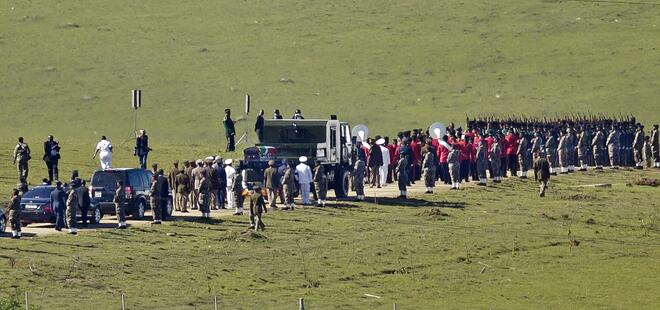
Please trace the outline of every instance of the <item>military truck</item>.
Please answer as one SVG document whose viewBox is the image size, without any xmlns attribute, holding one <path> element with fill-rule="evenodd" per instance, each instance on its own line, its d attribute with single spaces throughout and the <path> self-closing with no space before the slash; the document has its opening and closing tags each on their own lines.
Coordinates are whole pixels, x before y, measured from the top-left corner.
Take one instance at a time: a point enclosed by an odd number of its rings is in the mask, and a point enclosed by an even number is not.
<svg viewBox="0 0 660 310">
<path fill-rule="evenodd" d="M 317 160 L 322 162 L 326 171 L 329 189 L 334 189 L 337 198 L 347 197 L 349 193 L 349 174 L 353 163 L 354 151 L 349 123 L 337 120 L 333 115 L 330 120 L 318 119 L 300 119 L 264 120 L 263 142 L 244 150 L 244 158 L 242 165 L 246 172 L 248 183 L 259 183 L 263 181 L 263 172 L 268 166 L 268 160 L 274 160 L 279 167 L 286 161 L 295 167 L 299 162 L 299 157 L 304 156 L 308 158 L 307 162 L 312 168 Z"/>
</svg>

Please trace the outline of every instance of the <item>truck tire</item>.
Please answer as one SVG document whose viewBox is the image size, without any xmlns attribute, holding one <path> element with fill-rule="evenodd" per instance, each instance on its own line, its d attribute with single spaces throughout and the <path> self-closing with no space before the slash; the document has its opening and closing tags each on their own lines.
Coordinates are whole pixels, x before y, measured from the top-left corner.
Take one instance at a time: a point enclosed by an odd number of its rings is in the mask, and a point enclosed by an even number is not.
<svg viewBox="0 0 660 310">
<path fill-rule="evenodd" d="M 340 168 L 335 175 L 334 185 L 335 195 L 338 198 L 344 198 L 348 197 L 350 189 L 349 184 L 349 171 Z"/>
</svg>

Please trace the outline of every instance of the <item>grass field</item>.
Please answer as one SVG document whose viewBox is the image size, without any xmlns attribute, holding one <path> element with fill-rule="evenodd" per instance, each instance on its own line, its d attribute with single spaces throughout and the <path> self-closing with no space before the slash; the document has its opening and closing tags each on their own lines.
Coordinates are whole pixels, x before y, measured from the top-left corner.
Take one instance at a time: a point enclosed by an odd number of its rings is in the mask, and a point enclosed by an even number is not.
<svg viewBox="0 0 660 310">
<path fill-rule="evenodd" d="M 75 300 L 77 309 L 109 309 L 118 307 L 120 294 L 125 292 L 130 309 L 211 309 L 214 296 L 218 295 L 223 309 L 294 309 L 298 298 L 304 297 L 310 309 L 390 309 L 393 303 L 404 309 L 654 309 L 660 301 L 656 288 L 659 274 L 660 241 L 657 220 L 659 208 L 657 187 L 624 185 L 639 176 L 658 177 L 658 172 L 607 171 L 600 173 L 588 173 L 553 179 L 547 199 L 538 199 L 533 181 L 509 180 L 495 187 L 466 189 L 460 192 L 444 192 L 431 196 L 416 195 L 407 205 L 381 198 L 379 205 L 342 203 L 336 208 L 298 210 L 292 213 L 272 212 L 266 215 L 267 232 L 260 234 L 246 233 L 247 218 L 228 218 L 219 223 L 174 222 L 158 227 L 135 227 L 126 231 L 87 233 L 74 237 L 63 235 L 13 241 L 6 239 L 0 243 L 0 272 L 3 276 L 0 289 L 5 295 L 29 289 L 34 303 L 46 309 L 60 309 Z M 583 188 L 574 190 L 570 185 L 609 182 L 615 184 L 609 189 Z M 580 245 L 571 245 L 571 240 L 578 240 Z"/>
<path fill-rule="evenodd" d="M 151 138 L 151 160 L 168 169 L 172 160 L 194 159 L 224 150 L 220 121 L 225 107 L 241 111 L 245 93 L 251 93 L 255 109 L 281 109 L 286 117 L 297 107 L 309 118 L 338 114 L 341 119 L 369 125 L 372 133 L 389 134 L 412 127 L 424 127 L 436 121 L 464 123 L 466 115 L 523 113 L 540 117 L 574 113 L 633 114 L 648 125 L 660 121 L 657 98 L 660 63 L 660 1 L 635 2 L 523 0 L 476 1 L 209 1 L 89 1 L 5 0 L 0 7 L 0 157 L 0 195 L 5 201 L 17 178 L 9 158 L 17 135 L 25 136 L 33 151 L 30 182 L 35 183 L 45 175 L 40 142 L 51 133 L 62 143 L 61 176 L 66 180 L 74 168 L 87 178 L 99 163 L 90 159 L 99 136 L 107 134 L 116 147 L 114 166 L 135 166 L 132 148 L 133 113 L 130 109 L 130 89 L 142 88 L 144 105 L 138 116 L 138 127 L 146 128 Z M 75 309 L 117 309 L 122 291 L 131 309 L 210 309 L 213 296 L 218 296 L 223 309 L 292 309 L 303 296 L 311 309 L 390 309 L 395 302 L 403 309 L 595 309 L 654 309 L 660 300 L 656 292 L 660 271 L 660 239 L 658 235 L 658 188 L 625 185 L 643 176 L 659 179 L 658 172 L 606 171 L 553 179 L 549 197 L 538 201 L 532 181 L 509 180 L 499 186 L 413 197 L 412 206 L 381 199 L 381 205 L 345 203 L 335 208 L 268 213 L 269 230 L 263 235 L 244 234 L 247 219 L 231 218 L 219 223 L 176 222 L 157 227 L 82 234 L 76 237 L 52 236 L 0 241 L 0 298 L 30 290 L 33 302 L 45 309 L 62 309 L 75 302 Z M 601 182 L 616 183 L 612 189 L 572 188 L 568 186 Z M 570 246 L 570 240 L 580 240 L 579 246 Z"/>
</svg>

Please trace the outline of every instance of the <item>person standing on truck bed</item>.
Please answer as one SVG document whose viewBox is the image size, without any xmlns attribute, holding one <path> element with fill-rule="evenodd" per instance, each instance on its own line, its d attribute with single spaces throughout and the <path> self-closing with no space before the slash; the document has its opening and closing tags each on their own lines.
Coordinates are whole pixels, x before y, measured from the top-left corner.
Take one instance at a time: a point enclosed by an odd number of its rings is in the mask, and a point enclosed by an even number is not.
<svg viewBox="0 0 660 310">
<path fill-rule="evenodd" d="M 292 119 L 304 119 L 303 115 L 302 114 L 300 109 L 296 109 L 292 117 Z"/>
<path fill-rule="evenodd" d="M 259 143 L 263 143 L 263 137 L 264 131 L 263 133 L 264 127 L 264 115 L 265 111 L 263 110 L 264 109 L 260 110 L 255 122 L 255 126 L 254 130 L 258 138 Z"/>
<path fill-rule="evenodd" d="M 235 129 L 234 122 L 231 118 L 231 110 L 229 109 L 225 109 L 225 116 L 223 122 L 224 127 L 225 131 L 225 135 L 227 140 L 227 143 L 226 152 L 234 152 L 235 150 Z"/>
</svg>

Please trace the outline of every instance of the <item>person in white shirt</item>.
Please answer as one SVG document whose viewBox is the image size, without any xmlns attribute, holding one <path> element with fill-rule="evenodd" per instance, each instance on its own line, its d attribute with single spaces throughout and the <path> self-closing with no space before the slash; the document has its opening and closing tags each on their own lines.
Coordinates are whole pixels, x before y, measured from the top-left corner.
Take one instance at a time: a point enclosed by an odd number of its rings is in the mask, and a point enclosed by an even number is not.
<svg viewBox="0 0 660 310">
<path fill-rule="evenodd" d="M 298 178 L 298 182 L 300 186 L 300 190 L 302 197 L 303 204 L 305 205 L 310 203 L 309 194 L 310 196 L 310 183 L 312 182 L 313 176 L 310 167 L 306 164 L 307 160 L 307 156 L 302 156 L 299 158 L 300 164 L 296 168 Z"/>
<path fill-rule="evenodd" d="M 385 142 L 386 141 L 382 138 L 375 142 L 380 147 L 381 151 L 383 160 L 383 165 L 379 168 L 380 170 L 380 183 L 382 186 L 386 186 L 387 182 L 387 178 L 389 170 L 390 157 L 389 150 L 384 146 Z"/>
<path fill-rule="evenodd" d="M 95 152 L 92 159 L 95 159 L 98 154 L 100 161 L 102 169 L 110 169 L 112 165 L 112 155 L 113 147 L 110 141 L 107 140 L 106 136 L 102 136 L 100 142 L 98 142 Z"/>
<path fill-rule="evenodd" d="M 233 191 L 231 190 L 233 183 L 233 178 L 236 173 L 236 171 L 232 166 L 233 161 L 232 159 L 228 159 L 224 161 L 225 166 L 226 180 L 226 193 L 227 197 L 226 200 L 228 203 L 228 207 L 229 209 L 236 208 Z"/>
</svg>

